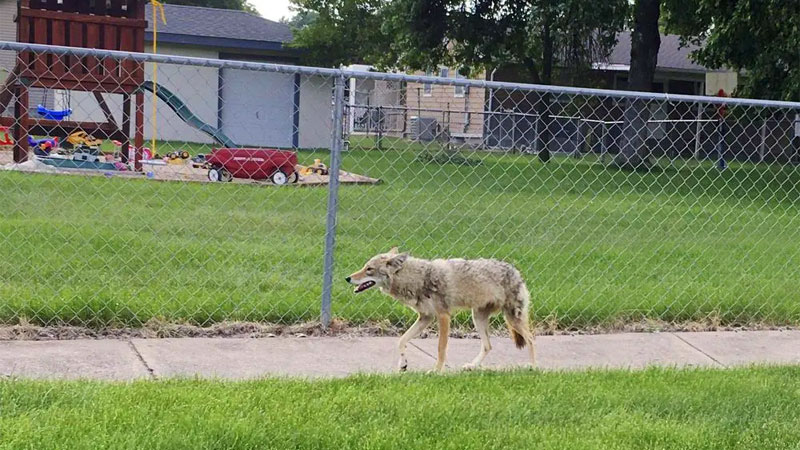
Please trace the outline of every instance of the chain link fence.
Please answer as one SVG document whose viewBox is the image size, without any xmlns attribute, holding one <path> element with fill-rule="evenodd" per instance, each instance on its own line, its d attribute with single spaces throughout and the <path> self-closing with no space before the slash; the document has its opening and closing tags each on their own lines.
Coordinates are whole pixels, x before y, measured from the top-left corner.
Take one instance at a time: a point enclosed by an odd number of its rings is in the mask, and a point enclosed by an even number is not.
<svg viewBox="0 0 800 450">
<path fill-rule="evenodd" d="M 155 320 L 206 326 L 225 321 L 252 321 L 288 324 L 337 318 L 353 324 L 380 321 L 404 326 L 413 314 L 395 301 L 372 290 L 356 296 L 342 279 L 375 254 L 396 246 L 422 258 L 495 257 L 518 266 L 532 292 L 532 316 L 540 328 L 580 330 L 652 321 L 669 324 L 794 325 L 800 323 L 800 232 L 798 146 L 800 104 L 765 101 L 538 86 L 459 78 L 445 78 L 69 48 L 0 42 L 3 84 L 0 93 L 0 196 L 0 324 L 135 326 Z"/>
</svg>

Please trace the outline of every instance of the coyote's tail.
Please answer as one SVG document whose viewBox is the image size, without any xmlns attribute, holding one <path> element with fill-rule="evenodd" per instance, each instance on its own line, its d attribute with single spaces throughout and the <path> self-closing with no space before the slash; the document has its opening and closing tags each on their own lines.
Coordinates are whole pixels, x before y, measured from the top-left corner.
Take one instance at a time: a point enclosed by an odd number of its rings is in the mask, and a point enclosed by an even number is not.
<svg viewBox="0 0 800 450">
<path fill-rule="evenodd" d="M 520 279 L 516 293 L 516 297 L 513 302 L 513 307 L 506 310 L 504 316 L 512 338 L 517 348 L 524 348 L 526 344 L 525 338 L 518 332 L 516 328 L 521 327 L 521 331 L 529 330 L 529 318 L 528 314 L 529 306 L 529 292 L 524 282 Z"/>
<path fill-rule="evenodd" d="M 517 348 L 521 349 L 525 347 L 526 343 L 522 335 L 520 335 L 517 331 L 512 328 L 509 327 L 511 334 L 512 339 L 514 342 Z"/>
</svg>

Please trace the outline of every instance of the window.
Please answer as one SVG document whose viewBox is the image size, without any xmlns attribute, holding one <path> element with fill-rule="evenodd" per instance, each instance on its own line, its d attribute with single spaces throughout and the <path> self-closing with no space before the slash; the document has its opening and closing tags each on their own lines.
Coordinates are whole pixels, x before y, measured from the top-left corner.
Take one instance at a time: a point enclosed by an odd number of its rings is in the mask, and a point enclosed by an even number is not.
<svg viewBox="0 0 800 450">
<path fill-rule="evenodd" d="M 465 86 L 456 85 L 455 87 L 454 85 L 454 96 L 457 97 L 464 97 L 465 93 Z M 458 79 L 463 79 L 467 78 L 461 73 L 462 68 L 460 68 L 455 71 L 455 78 Z"/>
<path fill-rule="evenodd" d="M 668 93 L 672 94 L 695 95 L 698 93 L 697 84 L 695 81 L 677 80 L 671 79 L 668 83 Z"/>
<path fill-rule="evenodd" d="M 442 67 L 440 70 L 440 77 L 445 78 L 449 77 L 449 68 L 446 67 Z"/>
<path fill-rule="evenodd" d="M 423 86 L 423 95 L 426 96 L 431 96 L 432 92 L 432 85 L 429 83 L 424 83 Z M 427 76 L 432 76 L 432 71 L 429 70 L 425 72 L 426 77 Z"/>
</svg>

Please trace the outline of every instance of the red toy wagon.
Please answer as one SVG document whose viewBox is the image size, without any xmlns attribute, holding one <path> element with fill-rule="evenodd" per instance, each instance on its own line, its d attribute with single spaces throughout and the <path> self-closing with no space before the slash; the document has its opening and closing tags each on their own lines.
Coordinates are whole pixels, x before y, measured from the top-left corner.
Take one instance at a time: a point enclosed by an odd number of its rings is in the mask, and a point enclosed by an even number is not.
<svg viewBox="0 0 800 450">
<path fill-rule="evenodd" d="M 269 179 L 273 184 L 282 185 L 290 182 L 294 183 L 298 181 L 298 175 L 295 169 L 297 162 L 297 154 L 292 151 L 272 149 L 222 148 L 213 150 L 205 157 L 206 163 L 209 168 L 208 177 L 210 181 L 218 181 L 227 182 L 234 178 L 241 178 L 257 180 Z"/>
</svg>

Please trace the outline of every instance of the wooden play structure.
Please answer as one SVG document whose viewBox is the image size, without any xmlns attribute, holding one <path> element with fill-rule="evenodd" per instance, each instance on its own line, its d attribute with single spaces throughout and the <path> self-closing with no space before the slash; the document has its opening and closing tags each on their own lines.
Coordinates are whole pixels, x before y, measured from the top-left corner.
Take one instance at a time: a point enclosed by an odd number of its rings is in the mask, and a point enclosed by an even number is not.
<svg viewBox="0 0 800 450">
<path fill-rule="evenodd" d="M 142 63 L 131 60 L 102 59 L 45 53 L 21 52 L 14 68 L 0 89 L 0 112 L 4 111 L 13 99 L 13 117 L 0 117 L 0 125 L 12 129 L 14 162 L 27 161 L 29 149 L 28 135 L 40 135 L 64 138 L 70 133 L 81 130 L 97 138 L 122 141 L 121 153 L 124 161 L 128 158 L 133 127 L 133 146 L 141 150 L 143 143 L 143 93 L 138 88 L 144 83 L 144 68 Z M 145 0 L 19 0 L 17 18 L 17 42 L 138 52 L 144 51 L 144 35 L 147 24 L 145 17 Z M 105 122 L 77 122 L 66 119 L 60 121 L 44 119 L 29 113 L 29 92 L 30 88 L 36 88 L 91 92 L 105 116 Z M 118 123 L 103 94 L 122 94 L 122 124 Z M 134 161 L 139 170 L 140 150 L 136 150 Z M 135 123 L 131 126 L 131 106 L 133 106 Z"/>
</svg>

